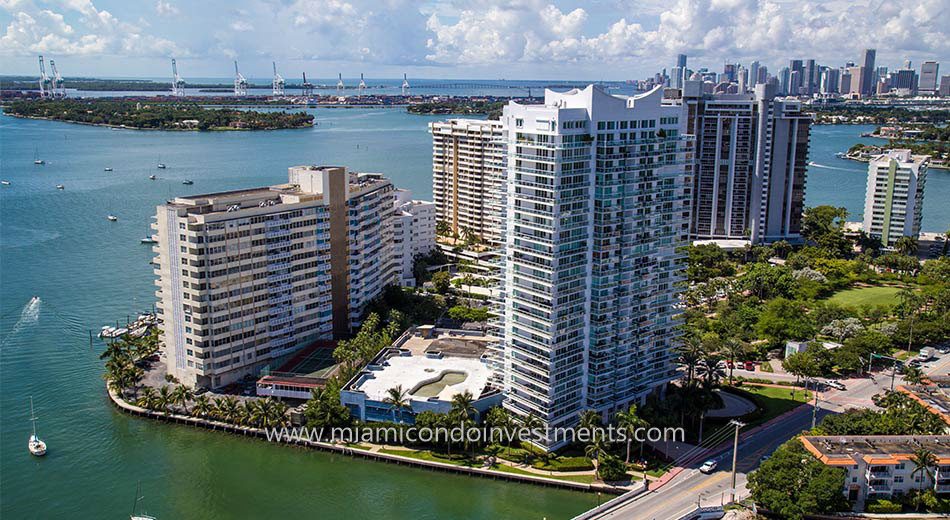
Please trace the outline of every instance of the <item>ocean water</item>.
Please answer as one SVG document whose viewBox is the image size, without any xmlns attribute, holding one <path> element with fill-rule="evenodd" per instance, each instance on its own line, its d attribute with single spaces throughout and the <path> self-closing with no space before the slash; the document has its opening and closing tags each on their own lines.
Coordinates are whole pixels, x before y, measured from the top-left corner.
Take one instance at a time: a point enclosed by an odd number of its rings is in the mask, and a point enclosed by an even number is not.
<svg viewBox="0 0 950 520">
<path fill-rule="evenodd" d="M 89 331 L 150 308 L 155 300 L 150 246 L 140 244 L 156 205 L 171 197 L 285 182 L 287 166 L 309 163 L 345 165 L 358 170 L 382 172 L 420 198 L 431 198 L 431 140 L 425 125 L 438 117 L 410 115 L 399 109 L 313 109 L 318 125 L 311 129 L 264 132 L 179 133 L 121 130 L 0 116 L 0 178 L 12 182 L 0 191 L 0 518 L 120 518 L 128 514 L 139 481 L 146 499 L 141 504 L 157 518 L 256 518 L 282 516 L 337 518 L 569 518 L 598 504 L 595 495 L 437 473 L 309 451 L 126 416 L 113 410 L 104 391 L 99 343 L 90 344 Z M 806 203 L 845 205 L 857 220 L 863 203 L 865 165 L 835 158 L 833 153 L 847 149 L 868 126 L 815 127 Z M 950 172 L 931 171 L 923 215 L 926 229 L 940 231 L 950 225 Z M 39 431 L 51 449 L 45 459 L 32 458 L 25 448 L 30 429 L 28 397 L 34 396 Z M 33 165 L 35 155 L 48 161 L 44 166 Z M 111 212 L 119 222 L 105 220 Z M 156 170 L 159 160 L 169 167 Z"/>
</svg>

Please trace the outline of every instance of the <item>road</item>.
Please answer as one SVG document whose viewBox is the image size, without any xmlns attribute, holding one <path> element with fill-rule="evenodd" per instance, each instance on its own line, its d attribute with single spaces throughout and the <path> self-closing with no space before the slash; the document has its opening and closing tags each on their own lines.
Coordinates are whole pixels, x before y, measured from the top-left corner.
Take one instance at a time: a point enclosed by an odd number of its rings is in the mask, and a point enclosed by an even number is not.
<svg viewBox="0 0 950 520">
<path fill-rule="evenodd" d="M 728 502 L 731 485 L 731 467 L 732 451 L 731 446 L 728 450 L 714 457 L 718 464 L 718 470 L 708 475 L 700 473 L 697 468 L 702 464 L 703 459 L 695 462 L 658 490 L 647 493 L 597 518 L 608 519 L 666 520 L 679 518 L 699 506 L 713 506 Z M 737 464 L 737 492 L 740 498 L 747 496 L 746 475 L 758 466 L 762 456 L 773 452 L 778 446 L 794 436 L 811 427 L 814 408 L 807 406 L 797 409 L 783 421 L 775 423 L 744 438 L 740 439 Z M 848 408 L 862 408 L 873 407 L 872 396 L 890 388 L 891 384 L 890 372 L 886 371 L 869 378 L 844 380 L 846 391 L 830 390 L 819 394 L 819 405 L 817 420 L 830 413 L 839 413 Z M 928 375 L 947 374 L 950 369 L 950 354 L 922 367 Z M 898 374 L 894 381 L 895 388 L 903 382 Z M 758 377 L 768 377 L 774 374 L 757 373 Z M 784 374 L 775 374 L 784 378 Z"/>
</svg>

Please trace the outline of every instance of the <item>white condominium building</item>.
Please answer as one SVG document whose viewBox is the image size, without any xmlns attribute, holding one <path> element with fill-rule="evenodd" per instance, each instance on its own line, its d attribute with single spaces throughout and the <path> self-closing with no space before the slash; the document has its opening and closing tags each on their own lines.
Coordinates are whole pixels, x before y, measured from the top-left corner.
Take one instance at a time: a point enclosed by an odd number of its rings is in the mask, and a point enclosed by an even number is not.
<svg viewBox="0 0 950 520">
<path fill-rule="evenodd" d="M 446 223 L 454 233 L 470 232 L 489 243 L 497 243 L 499 239 L 501 209 L 499 195 L 505 159 L 501 122 L 490 120 L 462 119 L 451 119 L 446 121 L 430 123 L 429 128 L 433 138 L 433 196 L 439 220 Z"/>
<path fill-rule="evenodd" d="M 864 231 L 869 235 L 880 240 L 885 247 L 891 247 L 902 236 L 917 237 L 920 232 L 925 183 L 930 156 L 922 155 L 912 155 L 909 149 L 894 149 L 873 158 L 869 162 L 863 225 Z"/>
<path fill-rule="evenodd" d="M 397 188 L 395 200 L 395 214 L 393 222 L 393 258 L 399 277 L 399 284 L 406 287 L 415 287 L 416 281 L 413 272 L 413 267 L 416 256 L 428 254 L 436 248 L 436 212 L 435 203 L 411 199 L 411 191 Z"/>
<path fill-rule="evenodd" d="M 263 367 L 313 341 L 347 333 L 357 323 L 366 303 L 381 291 L 391 273 L 392 183 L 378 175 L 348 173 L 343 167 L 290 167 L 288 184 L 267 187 L 177 198 L 157 207 L 156 238 L 157 310 L 162 341 L 167 350 L 168 372 L 188 386 L 219 387 L 256 373 Z"/>
<path fill-rule="evenodd" d="M 676 250 L 688 240 L 689 208 L 688 137 L 681 135 L 685 126 L 680 107 L 663 104 L 661 87 L 635 97 L 613 96 L 593 86 L 563 93 L 546 90 L 544 105 L 522 105 L 512 101 L 504 110 L 507 147 L 506 211 L 504 221 L 503 293 L 500 312 L 503 341 L 494 355 L 506 393 L 505 407 L 520 415 L 535 414 L 548 429 L 547 448 L 562 446 L 566 440 L 554 437 L 552 429 L 576 425 L 580 411 L 590 408 L 608 415 L 638 400 L 675 377 L 674 346 L 678 338 L 677 283 L 681 281 L 681 254 Z"/>
</svg>

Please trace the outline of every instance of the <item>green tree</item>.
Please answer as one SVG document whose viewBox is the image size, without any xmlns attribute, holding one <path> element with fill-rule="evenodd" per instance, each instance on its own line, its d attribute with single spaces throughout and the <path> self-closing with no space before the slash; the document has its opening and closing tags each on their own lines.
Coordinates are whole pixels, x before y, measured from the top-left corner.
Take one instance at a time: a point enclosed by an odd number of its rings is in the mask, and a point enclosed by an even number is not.
<svg viewBox="0 0 950 520">
<path fill-rule="evenodd" d="M 393 415 L 393 422 L 401 422 L 403 409 L 411 409 L 411 403 L 408 397 L 408 392 L 403 389 L 402 385 L 397 385 L 397 386 L 389 389 L 386 396 L 383 400 L 383 404 L 388 404 Z"/>
<path fill-rule="evenodd" d="M 625 463 L 630 464 L 630 459 L 631 446 L 634 436 L 634 432 L 639 429 L 648 427 L 649 423 L 644 419 L 638 415 L 637 404 L 631 404 L 627 410 L 622 410 L 616 414 L 616 419 L 619 427 L 625 431 L 626 435 L 626 454 Z M 643 443 L 641 443 L 641 459 L 642 457 L 642 449 Z"/>
<path fill-rule="evenodd" d="M 765 308 L 759 318 L 755 328 L 758 335 L 771 338 L 773 345 L 778 345 L 787 340 L 804 340 L 813 337 L 815 331 L 803 306 L 796 302 L 783 298 L 776 298 L 766 304 Z"/>
<path fill-rule="evenodd" d="M 894 248 L 899 254 L 909 256 L 916 256 L 918 251 L 918 242 L 916 238 L 908 236 L 902 236 L 896 242 L 895 240 Z"/>
<path fill-rule="evenodd" d="M 904 370 L 903 379 L 907 382 L 912 385 L 920 385 L 924 377 L 924 373 L 919 367 L 913 366 L 907 366 Z"/>
<path fill-rule="evenodd" d="M 915 451 L 911 461 L 914 466 L 912 473 L 912 477 L 918 477 L 918 490 L 916 504 L 917 511 L 921 503 L 919 498 L 923 493 L 923 487 L 926 480 L 933 477 L 933 469 L 937 464 L 937 459 L 933 452 L 923 448 L 920 448 Z"/>
<path fill-rule="evenodd" d="M 851 243 L 844 235 L 843 226 L 848 214 L 846 208 L 824 205 L 806 209 L 802 217 L 801 236 L 837 257 L 844 257 L 850 253 Z"/>
<path fill-rule="evenodd" d="M 846 474 L 843 469 L 825 465 L 806 450 L 798 438 L 793 438 L 782 445 L 760 467 L 748 476 L 748 486 L 755 502 L 783 518 L 794 520 L 800 520 L 806 515 L 814 515 L 846 510 L 847 503 L 843 494 Z"/>
<path fill-rule="evenodd" d="M 432 275 L 431 281 L 435 292 L 439 294 L 445 294 L 449 292 L 451 285 L 451 277 L 449 273 L 445 271 L 438 271 Z"/>
</svg>

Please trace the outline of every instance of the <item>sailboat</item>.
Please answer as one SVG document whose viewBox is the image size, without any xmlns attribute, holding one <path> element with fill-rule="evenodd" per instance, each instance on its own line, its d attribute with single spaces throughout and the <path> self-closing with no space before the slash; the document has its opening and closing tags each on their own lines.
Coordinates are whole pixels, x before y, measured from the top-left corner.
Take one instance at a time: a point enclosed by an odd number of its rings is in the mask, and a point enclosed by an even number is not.
<svg viewBox="0 0 950 520">
<path fill-rule="evenodd" d="M 39 438 L 36 433 L 36 427 L 35 423 L 37 418 L 35 418 L 32 395 L 30 398 L 31 415 L 30 419 L 33 426 L 33 431 L 28 443 L 28 448 L 31 454 L 35 456 L 45 456 L 47 449 L 46 443 Z"/>
<path fill-rule="evenodd" d="M 155 517 L 144 514 L 136 514 L 136 511 L 138 502 L 144 498 L 141 493 L 141 486 L 140 481 L 137 485 L 136 496 L 134 501 L 132 510 L 130 514 L 130 520 L 157 520 Z"/>
<path fill-rule="evenodd" d="M 36 165 L 44 165 L 46 161 L 40 158 L 39 159 L 38 153 L 36 147 L 34 147 L 34 159 L 33 163 Z"/>
<path fill-rule="evenodd" d="M 166 167 L 166 165 L 165 164 L 161 162 L 161 159 L 159 155 L 157 166 L 158 169 L 165 169 Z"/>
</svg>

